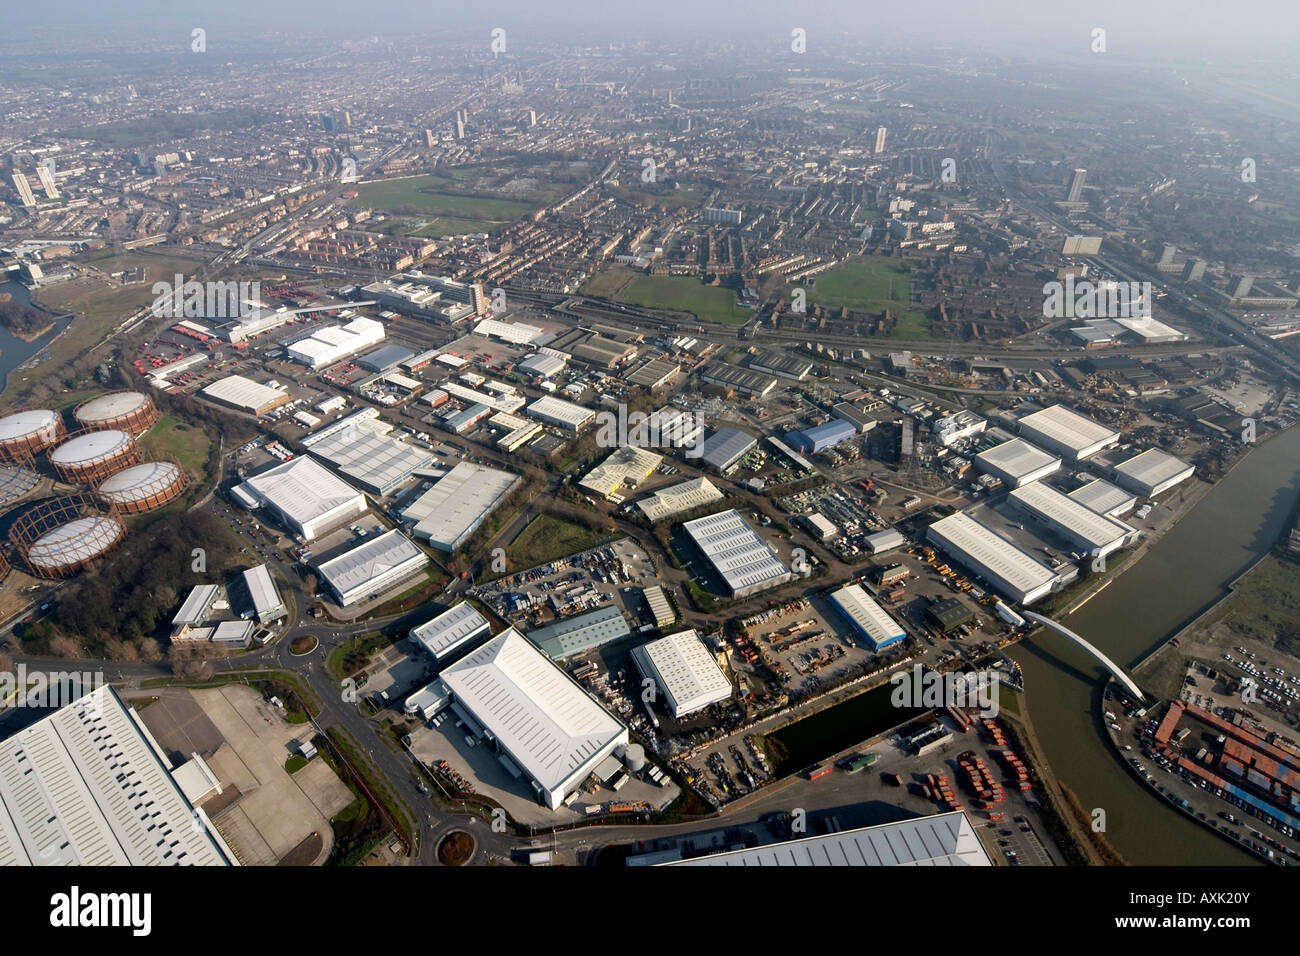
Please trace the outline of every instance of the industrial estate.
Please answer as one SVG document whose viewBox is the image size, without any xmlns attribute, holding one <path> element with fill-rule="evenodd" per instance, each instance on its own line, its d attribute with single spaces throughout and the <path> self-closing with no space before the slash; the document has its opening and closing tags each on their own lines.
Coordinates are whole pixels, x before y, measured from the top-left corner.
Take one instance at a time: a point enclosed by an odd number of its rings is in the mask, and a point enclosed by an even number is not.
<svg viewBox="0 0 1300 956">
<path fill-rule="evenodd" d="M 0 864 L 15 865 L 1071 866 L 1141 864 L 1295 864 L 1300 851 L 1300 550 L 1295 482 L 1300 454 L 1300 201 L 1296 104 L 1205 68 L 1156 69 L 1122 54 L 1096 68 L 1084 34 L 1076 56 L 931 53 L 787 27 L 730 41 L 528 35 L 411 34 L 324 44 L 268 33 L 276 55 L 239 57 L 216 25 L 150 37 L 150 65 L 121 66 L 93 46 L 75 70 L 47 80 L 33 51 L 0 66 L 0 268 L 0 620 Z M 1160 118 L 1113 141 L 1149 96 Z"/>
</svg>

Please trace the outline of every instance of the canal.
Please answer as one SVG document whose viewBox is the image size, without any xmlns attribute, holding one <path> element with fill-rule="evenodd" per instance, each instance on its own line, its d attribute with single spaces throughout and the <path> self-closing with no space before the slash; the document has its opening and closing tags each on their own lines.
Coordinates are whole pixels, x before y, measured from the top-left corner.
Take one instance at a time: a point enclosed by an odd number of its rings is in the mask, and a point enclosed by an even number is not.
<svg viewBox="0 0 1300 956">
<path fill-rule="evenodd" d="M 896 686 L 887 682 L 872 690 L 860 694 L 801 719 L 769 735 L 768 740 L 776 744 L 781 756 L 773 774 L 778 778 L 797 772 L 832 756 L 860 741 L 873 737 L 927 713 L 925 709 L 895 707 L 892 701 Z"/>
<path fill-rule="evenodd" d="M 1300 492 L 1300 427 L 1294 427 L 1253 450 L 1129 570 L 1062 622 L 1101 649 L 1126 670 L 1228 591 L 1227 586 L 1275 543 Z M 1088 656 L 1058 635 L 1046 634 L 1017 646 L 1012 654 L 1024 668 L 1027 706 L 1038 738 L 1055 775 L 1077 795 L 1085 808 L 1106 810 L 1107 839 L 1129 863 L 1140 865 L 1247 865 L 1253 858 L 1168 807 L 1127 773 L 1105 739 L 1100 717 L 1103 670 Z"/>
</svg>

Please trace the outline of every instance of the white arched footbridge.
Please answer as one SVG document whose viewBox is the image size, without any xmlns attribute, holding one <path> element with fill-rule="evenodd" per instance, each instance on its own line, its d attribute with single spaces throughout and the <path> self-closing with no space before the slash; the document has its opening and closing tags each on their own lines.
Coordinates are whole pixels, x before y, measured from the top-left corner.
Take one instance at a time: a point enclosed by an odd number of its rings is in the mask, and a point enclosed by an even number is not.
<svg viewBox="0 0 1300 956">
<path fill-rule="evenodd" d="M 1084 638 L 1055 621 L 1027 610 L 1022 612 L 1026 619 L 1047 627 L 1070 640 L 1090 654 L 1111 673 L 1114 678 L 1132 694 L 1136 701 L 1141 702 L 1146 697 L 1131 678 L 1103 653 Z"/>
</svg>

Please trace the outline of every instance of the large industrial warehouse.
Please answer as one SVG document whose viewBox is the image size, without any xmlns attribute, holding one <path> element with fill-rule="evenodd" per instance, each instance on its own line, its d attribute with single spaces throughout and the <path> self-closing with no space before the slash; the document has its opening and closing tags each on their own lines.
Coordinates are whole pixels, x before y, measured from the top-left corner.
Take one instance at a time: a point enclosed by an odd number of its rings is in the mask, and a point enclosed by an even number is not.
<svg viewBox="0 0 1300 956">
<path fill-rule="evenodd" d="M 1115 480 L 1125 488 L 1149 498 L 1154 497 L 1190 478 L 1194 473 L 1194 467 L 1159 449 L 1153 448 L 1132 457 L 1114 468 Z"/>
<path fill-rule="evenodd" d="M 595 418 L 596 413 L 591 409 L 550 396 L 545 396 L 527 405 L 527 413 L 543 423 L 563 428 L 575 433 L 579 432 Z"/>
<path fill-rule="evenodd" d="M 808 453 L 817 453 L 827 448 L 853 438 L 858 434 L 858 430 L 852 422 L 837 418 L 820 425 L 790 432 L 785 437 L 786 442 L 800 451 Z"/>
<path fill-rule="evenodd" d="M 314 369 L 334 364 L 346 357 L 384 340 L 385 330 L 381 322 L 363 317 L 357 317 L 341 327 L 327 327 L 318 329 L 310 335 L 291 344 L 286 349 L 286 357 Z"/>
<path fill-rule="evenodd" d="M 927 533 L 928 540 L 943 550 L 954 560 L 968 568 L 1013 601 L 1028 605 L 1050 592 L 1062 577 L 1029 554 L 964 513 L 958 512 L 929 526 Z"/>
<path fill-rule="evenodd" d="M 631 654 L 642 676 L 652 679 L 664 694 L 669 712 L 675 717 L 680 718 L 732 697 L 732 686 L 703 641 L 695 630 L 686 630 L 637 647 Z"/>
<path fill-rule="evenodd" d="M 236 857 L 204 813 L 187 798 L 179 780 L 192 762 L 176 768 L 111 686 L 103 686 L 82 696 L 0 742 L 0 866 L 235 866 Z M 195 803 L 207 794 L 194 793 Z"/>
<path fill-rule="evenodd" d="M 691 866 L 934 866 L 938 867 L 993 866 L 992 860 L 964 811 L 957 811 L 817 836 L 812 836 L 746 849 L 732 850 L 680 861 L 665 861 L 662 865 Z"/>
<path fill-rule="evenodd" d="M 653 473 L 663 460 L 663 456 L 645 449 L 631 446 L 621 446 L 613 450 L 602 463 L 593 469 L 579 482 L 580 486 L 604 498 L 614 498 L 622 489 L 632 490 Z"/>
<path fill-rule="evenodd" d="M 1024 440 L 1017 438 L 1002 443 L 976 456 L 975 461 L 977 468 L 1000 479 L 1007 487 L 1014 488 L 1038 480 L 1058 470 L 1061 465 L 1061 459 L 1053 456 Z"/>
<path fill-rule="evenodd" d="M 469 602 L 461 602 L 431 620 L 412 628 L 409 634 L 410 640 L 418 645 L 437 663 L 443 661 L 454 651 L 465 646 L 480 637 L 490 633 L 489 621 Z"/>
<path fill-rule="evenodd" d="M 631 631 L 619 608 L 615 606 L 607 606 L 587 613 L 562 619 L 527 633 L 527 638 L 552 660 L 559 660 L 594 648 L 629 635 Z"/>
<path fill-rule="evenodd" d="M 521 480 L 511 473 L 467 462 L 461 462 L 401 512 L 403 519 L 414 523 L 412 533 L 438 550 L 451 553 L 469 537 Z"/>
<path fill-rule="evenodd" d="M 316 566 L 318 572 L 341 606 L 345 607 L 381 594 L 403 580 L 420 571 L 430 562 L 425 553 L 397 530 L 391 530 L 383 534 L 366 539 L 356 547 Z"/>
<path fill-rule="evenodd" d="M 1029 440 L 1071 461 L 1078 461 L 1088 458 L 1105 448 L 1119 444 L 1120 434 L 1062 405 L 1057 404 L 1026 416 L 1018 421 L 1020 433 Z"/>
<path fill-rule="evenodd" d="M 266 507 L 276 515 L 288 530 L 307 542 L 365 512 L 367 506 L 365 497 L 312 458 L 303 457 L 279 464 L 246 480 L 232 489 L 234 498 L 248 508 Z"/>
<path fill-rule="evenodd" d="M 240 375 L 231 375 L 216 381 L 202 389 L 201 394 L 213 401 L 237 410 L 260 416 L 289 402 L 291 398 L 287 391 L 279 390 Z"/>
<path fill-rule="evenodd" d="M 397 440 L 389 434 L 394 426 L 379 419 L 373 409 L 366 409 L 304 438 L 301 443 L 311 454 L 334 466 L 342 474 L 365 490 L 377 496 L 386 495 L 409 479 L 414 471 L 427 467 L 436 457 L 428 449 Z"/>
<path fill-rule="evenodd" d="M 1098 513 L 1114 518 L 1132 511 L 1136 504 L 1136 496 L 1102 479 L 1093 479 L 1071 493 L 1069 497 Z"/>
<path fill-rule="evenodd" d="M 1118 520 L 1093 511 L 1069 496 L 1042 482 L 1035 482 L 1012 491 L 1008 497 L 1009 503 L 1025 511 L 1043 523 L 1089 557 L 1103 557 L 1136 541 L 1139 535 L 1137 530 Z"/>
<path fill-rule="evenodd" d="M 629 741 L 628 730 L 514 628 L 510 628 L 442 672 L 440 682 L 458 716 L 493 743 L 529 781 L 540 802 L 552 809 L 558 809 L 567 795 L 578 788 L 601 760 Z"/>
<path fill-rule="evenodd" d="M 791 581 L 794 575 L 776 553 L 743 518 L 737 510 L 730 510 L 685 523 L 682 527 L 720 577 L 732 597 L 742 597 Z"/>
<path fill-rule="evenodd" d="M 658 490 L 651 495 L 639 501 L 637 505 L 647 519 L 653 523 L 673 516 L 723 499 L 724 495 L 705 477 L 700 477 Z"/>
<path fill-rule="evenodd" d="M 829 595 L 830 601 L 840 613 L 852 626 L 857 636 L 867 642 L 876 653 L 905 639 L 905 631 L 858 584 L 848 584 Z"/>
<path fill-rule="evenodd" d="M 725 474 L 735 466 L 741 458 L 757 445 L 757 439 L 747 433 L 734 428 L 726 427 L 717 431 L 706 439 L 699 448 L 699 457 L 703 462 L 721 473 Z"/>
</svg>

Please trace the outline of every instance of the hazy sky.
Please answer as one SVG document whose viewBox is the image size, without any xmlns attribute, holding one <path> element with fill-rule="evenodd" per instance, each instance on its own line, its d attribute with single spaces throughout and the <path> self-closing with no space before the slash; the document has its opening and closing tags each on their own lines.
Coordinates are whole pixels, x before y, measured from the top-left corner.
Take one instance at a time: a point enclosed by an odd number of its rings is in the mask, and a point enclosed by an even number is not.
<svg viewBox="0 0 1300 956">
<path fill-rule="evenodd" d="M 262 33 L 289 30 L 343 36 L 393 35 L 451 39 L 504 27 L 525 47 L 529 37 L 576 40 L 697 39 L 737 40 L 787 37 L 794 26 L 806 28 L 810 53 L 820 37 L 843 33 L 873 49 L 897 43 L 935 42 L 993 53 L 1037 52 L 1049 56 L 1088 55 L 1092 28 L 1105 28 L 1108 52 L 1118 57 L 1170 57 L 1224 61 L 1293 55 L 1300 38 L 1300 0 L 849 0 L 815 0 L 805 3 L 753 0 L 391 0 L 46 0 L 6 5 L 5 18 L 10 41 L 33 29 L 47 40 L 53 29 L 69 50 L 129 46 L 132 37 L 189 32 L 194 26 L 231 33 L 231 45 Z"/>
</svg>

